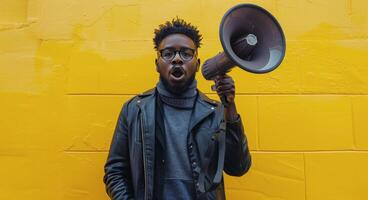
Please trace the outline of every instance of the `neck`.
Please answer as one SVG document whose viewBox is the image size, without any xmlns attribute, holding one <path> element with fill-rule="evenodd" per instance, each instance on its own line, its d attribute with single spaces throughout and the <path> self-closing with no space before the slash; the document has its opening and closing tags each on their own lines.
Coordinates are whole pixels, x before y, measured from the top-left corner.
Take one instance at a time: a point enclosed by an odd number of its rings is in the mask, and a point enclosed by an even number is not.
<svg viewBox="0 0 368 200">
<path fill-rule="evenodd" d="M 162 95 L 167 97 L 178 98 L 188 98 L 196 96 L 197 92 L 197 82 L 194 78 L 193 80 L 186 88 L 179 93 L 175 93 L 171 91 L 161 78 L 160 77 L 160 81 L 157 84 L 157 89 L 161 96 Z"/>
<path fill-rule="evenodd" d="M 193 108 L 196 95 L 197 95 L 196 84 L 196 80 L 193 80 L 193 81 L 183 92 L 179 94 L 175 94 L 171 92 L 170 92 L 162 81 L 157 82 L 157 90 L 159 94 L 161 100 L 166 104 L 174 107 L 188 109 Z"/>
</svg>

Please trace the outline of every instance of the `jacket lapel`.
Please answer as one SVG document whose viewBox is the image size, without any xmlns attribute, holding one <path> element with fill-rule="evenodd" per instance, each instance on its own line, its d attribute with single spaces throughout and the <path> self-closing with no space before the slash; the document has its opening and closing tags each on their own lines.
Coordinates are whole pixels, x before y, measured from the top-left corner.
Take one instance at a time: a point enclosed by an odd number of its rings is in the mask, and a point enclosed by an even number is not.
<svg viewBox="0 0 368 200">
<path fill-rule="evenodd" d="M 193 111 L 189 127 L 190 132 L 198 123 L 199 123 L 208 116 L 216 110 L 217 103 L 215 101 L 211 100 L 198 90 L 197 90 L 199 94 L 198 95 L 197 101 L 196 101 L 194 110 Z"/>
<path fill-rule="evenodd" d="M 143 150 L 144 154 L 143 159 L 145 171 L 146 181 L 145 183 L 147 188 L 146 194 L 148 199 L 151 199 L 153 194 L 154 176 L 155 154 L 155 106 L 156 108 L 155 101 L 155 90 L 151 90 L 146 92 L 138 96 L 141 97 L 137 105 L 140 109 L 141 113 L 141 119 L 143 135 L 142 134 Z"/>
</svg>

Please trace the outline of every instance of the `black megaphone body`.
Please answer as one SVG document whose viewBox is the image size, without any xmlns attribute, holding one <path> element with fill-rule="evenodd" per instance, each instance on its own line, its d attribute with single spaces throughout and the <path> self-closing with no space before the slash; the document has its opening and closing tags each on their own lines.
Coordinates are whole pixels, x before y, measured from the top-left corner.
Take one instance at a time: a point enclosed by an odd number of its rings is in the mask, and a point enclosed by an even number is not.
<svg viewBox="0 0 368 200">
<path fill-rule="evenodd" d="M 219 34 L 221 43 L 224 51 L 213 57 L 205 61 L 202 67 L 202 73 L 206 80 L 213 80 L 217 75 L 221 75 L 226 73 L 236 66 L 238 66 L 242 69 L 252 73 L 260 74 L 269 72 L 277 68 L 284 58 L 286 47 L 284 34 L 282 29 L 275 17 L 266 10 L 254 4 L 239 4 L 228 10 L 223 17 L 220 26 Z M 226 107 L 226 97 L 220 99 Z"/>
</svg>

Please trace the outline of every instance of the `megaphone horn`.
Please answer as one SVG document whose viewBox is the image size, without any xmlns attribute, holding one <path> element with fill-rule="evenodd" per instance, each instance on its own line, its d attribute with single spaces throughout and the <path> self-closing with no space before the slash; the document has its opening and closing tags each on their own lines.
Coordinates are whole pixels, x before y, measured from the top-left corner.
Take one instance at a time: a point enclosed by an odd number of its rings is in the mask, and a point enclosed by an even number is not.
<svg viewBox="0 0 368 200">
<path fill-rule="evenodd" d="M 254 4 L 240 4 L 228 10 L 223 17 L 220 26 L 220 39 L 224 52 L 221 53 L 205 61 L 202 67 L 202 75 L 208 80 L 214 79 L 216 75 L 224 74 L 237 65 L 241 68 L 249 72 L 256 73 L 266 73 L 271 71 L 278 67 L 284 58 L 286 46 L 285 43 L 285 37 L 281 27 L 275 18 L 266 10 Z"/>
</svg>

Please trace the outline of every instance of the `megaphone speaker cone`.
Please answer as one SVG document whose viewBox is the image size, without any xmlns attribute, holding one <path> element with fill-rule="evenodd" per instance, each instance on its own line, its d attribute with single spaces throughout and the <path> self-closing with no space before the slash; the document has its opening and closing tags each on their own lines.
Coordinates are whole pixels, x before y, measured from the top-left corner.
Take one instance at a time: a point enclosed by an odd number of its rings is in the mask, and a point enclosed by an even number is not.
<svg viewBox="0 0 368 200">
<path fill-rule="evenodd" d="M 286 46 L 285 43 L 285 37 L 281 27 L 275 17 L 266 10 L 254 4 L 240 4 L 230 9 L 229 9 L 223 17 L 220 26 L 220 41 L 226 54 L 236 65 L 245 70 L 254 73 L 267 73 L 277 68 L 284 58 Z M 255 47 L 247 57 L 243 55 L 249 52 L 240 51 L 234 44 L 236 40 L 240 40 L 238 39 L 245 35 L 253 35 L 256 39 L 257 43 Z M 247 59 L 249 56 L 252 59 Z"/>
<path fill-rule="evenodd" d="M 285 43 L 285 37 L 280 25 L 274 17 L 266 10 L 256 5 L 250 4 L 240 4 L 230 9 L 229 9 L 223 17 L 220 26 L 220 39 L 224 52 L 217 55 L 205 61 L 202 67 L 202 75 L 208 80 L 213 79 L 216 75 L 223 74 L 227 72 L 236 65 L 245 70 L 254 73 L 267 73 L 277 68 L 284 58 L 286 46 Z"/>
</svg>

